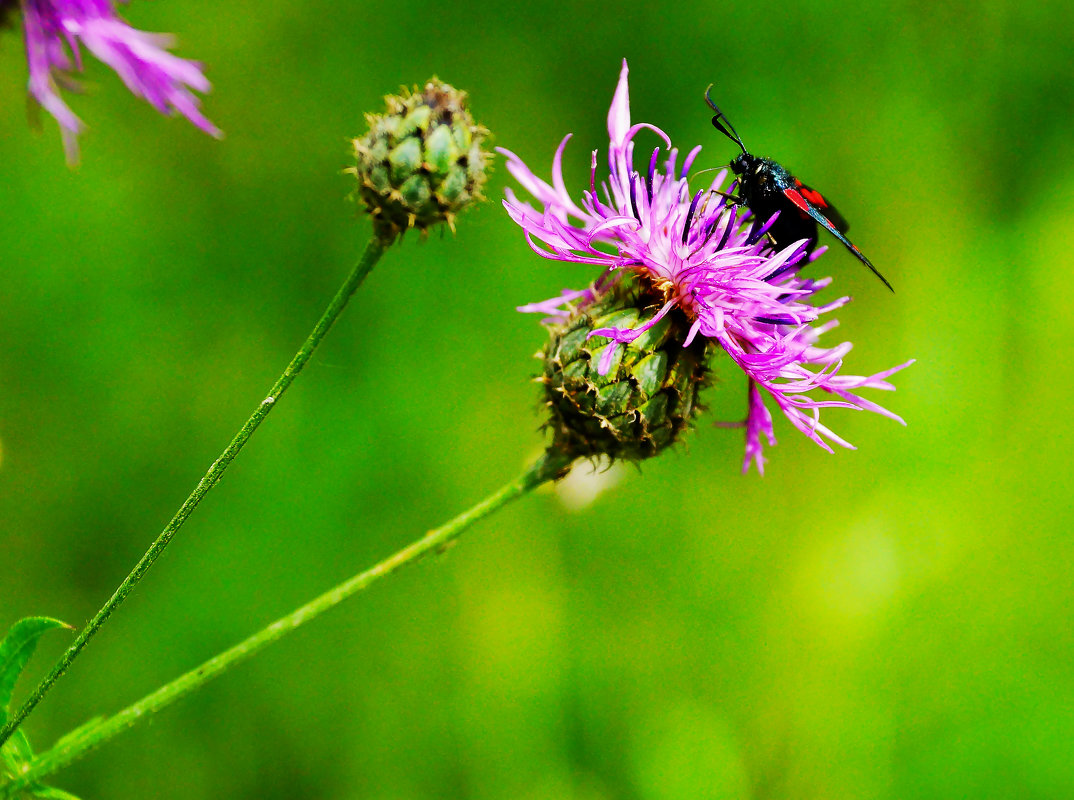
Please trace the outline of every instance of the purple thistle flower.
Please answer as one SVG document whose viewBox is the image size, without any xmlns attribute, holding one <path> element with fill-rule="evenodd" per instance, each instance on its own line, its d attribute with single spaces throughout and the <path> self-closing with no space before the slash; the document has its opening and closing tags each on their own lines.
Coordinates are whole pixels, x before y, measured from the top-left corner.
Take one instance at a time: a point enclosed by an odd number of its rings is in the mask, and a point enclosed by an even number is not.
<svg viewBox="0 0 1074 800">
<path fill-rule="evenodd" d="M 69 163 L 77 160 L 78 146 L 77 137 L 84 125 L 61 98 L 60 89 L 77 89 L 77 84 L 69 74 L 83 70 L 81 45 L 116 72 L 134 95 L 143 98 L 161 113 L 178 112 L 203 131 L 217 137 L 223 135 L 201 112 L 199 99 L 192 90 L 204 93 L 211 88 L 198 63 L 180 58 L 167 51 L 175 45 L 172 35 L 147 33 L 133 28 L 117 14 L 112 0 L 21 0 L 29 75 L 29 92 L 32 98 L 59 122 Z"/>
<path fill-rule="evenodd" d="M 777 443 L 767 402 L 771 400 L 798 430 L 830 453 L 830 443 L 854 449 L 819 420 L 822 407 L 841 407 L 872 411 L 905 424 L 900 417 L 855 393 L 862 388 L 895 390 L 886 379 L 913 361 L 868 377 L 841 374 L 842 360 L 852 347 L 849 341 L 827 349 L 818 345 L 819 336 L 837 326 L 836 320 L 819 323 L 821 316 L 849 302 L 848 296 L 822 305 L 812 305 L 812 296 L 832 281 L 800 278 L 798 269 L 824 252 L 819 247 L 807 258 L 805 240 L 776 253 L 764 233 L 776 217 L 758 226 L 749 211 L 733 206 L 719 192 L 728 172 L 721 171 L 709 187 L 691 194 L 687 181 L 690 169 L 701 148 L 696 146 L 677 167 L 678 153 L 664 132 L 648 123 L 631 124 L 625 59 L 609 113 L 608 180 L 597 185 L 597 150 L 592 155 L 590 185 L 577 205 L 569 194 L 562 176 L 562 155 L 570 134 L 563 139 L 554 156 L 551 185 L 538 177 L 513 153 L 502 149 L 511 175 L 544 207 L 540 211 L 519 199 L 509 187 L 503 204 L 536 253 L 547 259 L 599 266 L 605 270 L 591 287 L 518 309 L 563 320 L 573 308 L 584 307 L 626 274 L 636 275 L 662 298 L 662 308 L 649 322 L 636 328 L 607 327 L 591 332 L 622 344 L 632 342 L 676 306 L 693 322 L 684 346 L 700 335 L 716 342 L 749 377 L 744 472 L 753 462 L 763 474 L 762 442 Z M 657 134 L 667 146 L 663 163 L 656 147 L 643 172 L 634 169 L 634 136 L 645 127 Z M 607 347 L 598 366 L 601 374 L 608 372 L 616 348 Z"/>
</svg>

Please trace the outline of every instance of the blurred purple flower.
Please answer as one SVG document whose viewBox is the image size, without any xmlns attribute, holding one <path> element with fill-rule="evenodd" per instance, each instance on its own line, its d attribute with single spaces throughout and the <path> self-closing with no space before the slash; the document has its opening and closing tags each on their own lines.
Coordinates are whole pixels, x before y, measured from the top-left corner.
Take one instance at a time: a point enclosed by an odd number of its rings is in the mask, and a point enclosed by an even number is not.
<svg viewBox="0 0 1074 800">
<path fill-rule="evenodd" d="M 821 447 L 832 453 L 831 443 L 854 448 L 819 421 L 822 407 L 842 407 L 872 411 L 905 424 L 901 418 L 854 392 L 864 388 L 894 390 L 887 378 L 913 361 L 867 377 L 841 374 L 842 360 L 851 348 L 849 341 L 827 349 L 817 345 L 819 336 L 838 325 L 834 319 L 818 325 L 821 316 L 849 302 L 848 296 L 819 306 L 811 303 L 812 296 L 832 282 L 799 277 L 798 269 L 824 252 L 820 247 L 807 259 L 804 240 L 775 253 L 764 233 L 769 224 L 757 225 L 750 212 L 729 204 L 719 191 L 728 173 L 721 171 L 709 187 L 690 194 L 687 174 L 701 147 L 694 147 L 677 169 L 678 152 L 663 131 L 645 122 L 631 125 L 625 60 L 608 116 L 610 177 L 597 186 L 597 151 L 593 152 L 590 184 L 578 206 L 569 195 L 562 174 L 562 155 L 570 134 L 560 144 L 553 161 L 551 185 L 538 177 L 513 153 L 502 149 L 510 173 L 544 208 L 539 211 L 507 189 L 504 205 L 536 253 L 548 259 L 600 266 L 605 271 L 591 287 L 519 309 L 561 318 L 587 303 L 626 273 L 636 275 L 662 298 L 663 306 L 650 322 L 635 329 L 607 328 L 592 331 L 622 344 L 631 342 L 673 308 L 680 308 L 693 323 L 686 345 L 698 335 L 715 340 L 748 377 L 744 472 L 753 462 L 763 474 L 762 442 L 777 443 L 766 399 L 771 399 L 794 426 Z M 667 145 L 666 159 L 660 164 L 660 148 L 655 148 L 644 173 L 633 169 L 634 136 L 644 127 L 656 133 Z M 599 370 L 607 372 L 614 348 L 606 348 Z"/>
<path fill-rule="evenodd" d="M 133 94 L 144 99 L 162 113 L 178 112 L 206 133 L 218 137 L 222 134 L 201 112 L 199 99 L 192 91 L 207 92 L 211 87 L 198 63 L 180 58 L 167 51 L 175 45 L 171 35 L 146 33 L 130 26 L 117 14 L 112 0 L 21 0 L 29 75 L 29 92 L 32 98 L 53 116 L 60 125 L 68 160 L 76 161 L 78 150 L 77 136 L 85 126 L 61 98 L 60 89 L 78 89 L 70 73 L 82 71 L 81 45 L 114 70 Z M 13 0 L 2 0 L 10 8 Z"/>
</svg>

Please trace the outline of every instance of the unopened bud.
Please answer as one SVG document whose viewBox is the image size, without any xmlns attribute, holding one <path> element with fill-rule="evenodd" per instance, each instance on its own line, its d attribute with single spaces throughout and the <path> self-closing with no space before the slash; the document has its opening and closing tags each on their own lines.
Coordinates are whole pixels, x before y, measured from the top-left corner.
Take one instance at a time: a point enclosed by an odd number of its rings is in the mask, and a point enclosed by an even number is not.
<svg viewBox="0 0 1074 800">
<path fill-rule="evenodd" d="M 388 244 L 412 227 L 426 233 L 431 226 L 445 223 L 454 230 L 454 216 L 475 201 L 484 199 L 481 192 L 491 156 L 482 149 L 488 134 L 487 129 L 475 123 L 467 108 L 467 94 L 433 78 L 421 89 L 385 97 L 388 111 L 381 115 L 366 115 L 370 130 L 366 135 L 353 141 L 356 166 L 348 170 L 356 176 L 359 185 L 354 194 L 372 216 L 377 237 Z"/>
</svg>

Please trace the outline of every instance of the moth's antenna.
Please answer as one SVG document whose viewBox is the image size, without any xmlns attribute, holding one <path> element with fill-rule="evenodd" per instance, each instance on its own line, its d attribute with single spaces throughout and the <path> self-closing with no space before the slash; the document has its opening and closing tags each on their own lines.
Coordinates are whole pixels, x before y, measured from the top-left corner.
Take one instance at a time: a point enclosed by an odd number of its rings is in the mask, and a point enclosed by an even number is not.
<svg viewBox="0 0 1074 800">
<path fill-rule="evenodd" d="M 730 139 L 738 144 L 744 153 L 748 152 L 737 132 L 724 113 L 719 109 L 711 98 L 710 94 L 713 84 L 710 84 L 705 93 L 705 98 L 708 104 L 716 113 L 712 120 L 714 127 Z"/>
<path fill-rule="evenodd" d="M 695 171 L 691 173 L 691 177 L 707 173 L 730 168 L 730 164 L 721 165 L 707 168 Z"/>
</svg>

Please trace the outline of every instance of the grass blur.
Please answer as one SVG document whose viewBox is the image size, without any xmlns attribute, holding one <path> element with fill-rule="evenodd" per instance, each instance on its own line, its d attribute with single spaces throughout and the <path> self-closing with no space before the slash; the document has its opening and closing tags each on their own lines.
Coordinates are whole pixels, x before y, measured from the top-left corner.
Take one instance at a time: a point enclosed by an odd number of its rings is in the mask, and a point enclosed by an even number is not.
<svg viewBox="0 0 1074 800">
<path fill-rule="evenodd" d="M 124 12 L 137 27 L 178 33 L 181 55 L 204 61 L 215 87 L 205 110 L 228 136 L 220 143 L 130 97 L 115 76 L 89 60 L 86 94 L 69 100 L 89 126 L 78 171 L 67 170 L 54 122 L 26 124 L 22 43 L 11 30 L 0 36 L 0 558 L 0 628 L 33 613 L 83 624 L 110 594 L 288 361 L 362 248 L 369 228 L 345 202 L 347 142 L 386 93 L 435 75 L 470 92 L 476 118 L 541 174 L 567 131 L 566 179 L 580 191 L 592 149 L 606 145 L 605 118 L 622 57 L 630 59 L 633 119 L 657 123 L 682 147 L 705 144 L 699 167 L 726 164 L 736 148 L 711 128 L 701 93 L 707 84 L 754 153 L 773 156 L 830 196 L 852 223 L 851 237 L 897 287 L 894 296 L 839 247 L 820 262 L 857 301 L 838 314 L 857 375 L 919 358 L 879 400 L 909 420 L 907 429 L 875 416 L 832 410 L 825 421 L 861 449 L 827 455 L 780 421 L 765 478 L 740 475 L 741 434 L 702 424 L 687 447 L 621 474 L 588 506 L 542 492 L 483 523 L 447 554 L 399 575 L 60 774 L 54 783 L 89 798 L 684 798 L 1054 798 L 1074 795 L 1074 715 L 1070 429 L 1061 371 L 1070 361 L 1074 170 L 1069 108 L 1074 94 L 1064 4 L 801 3 L 560 5 L 261 1 L 256 10 L 207 0 L 135 1 Z M 592 279 L 584 269 L 537 259 L 495 201 L 461 218 L 457 237 L 409 240 L 382 259 L 317 357 L 146 580 L 27 723 L 38 749 L 92 716 L 118 709 L 465 508 L 517 473 L 541 448 L 531 356 L 545 337 L 535 320 L 512 309 Z M 742 416 L 742 380 L 725 365 L 708 397 L 714 420 Z M 23 693 L 63 648 L 62 635 L 49 636 L 29 669 Z M 489 191 L 498 200 L 508 176 L 499 168 Z"/>
</svg>

